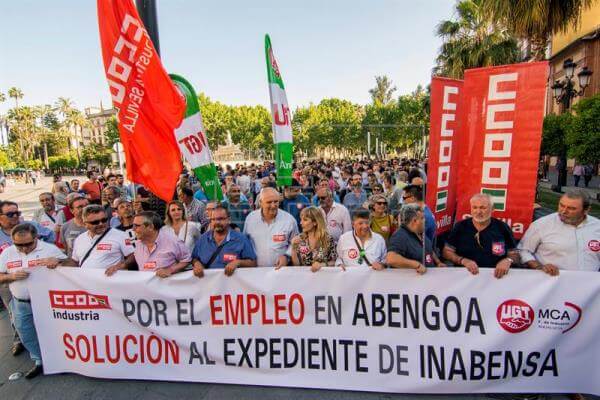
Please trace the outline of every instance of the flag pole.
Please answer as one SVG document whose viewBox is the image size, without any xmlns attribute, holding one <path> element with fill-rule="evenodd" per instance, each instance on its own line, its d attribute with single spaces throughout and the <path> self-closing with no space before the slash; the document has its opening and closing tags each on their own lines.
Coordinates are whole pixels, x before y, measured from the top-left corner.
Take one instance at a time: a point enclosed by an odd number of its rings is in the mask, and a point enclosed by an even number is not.
<svg viewBox="0 0 600 400">
<path fill-rule="evenodd" d="M 155 48 L 157 53 L 160 57 L 160 52 L 159 35 L 157 17 L 156 0 L 136 0 L 136 7 L 141 18 L 145 26 L 149 36 Z"/>
</svg>

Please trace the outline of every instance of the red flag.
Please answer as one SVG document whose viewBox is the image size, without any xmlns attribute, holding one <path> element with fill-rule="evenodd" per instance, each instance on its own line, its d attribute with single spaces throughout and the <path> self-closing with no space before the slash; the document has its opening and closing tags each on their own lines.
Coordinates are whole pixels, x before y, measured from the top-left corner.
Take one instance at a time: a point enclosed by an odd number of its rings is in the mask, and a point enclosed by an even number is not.
<svg viewBox="0 0 600 400">
<path fill-rule="evenodd" d="M 460 130 L 459 116 L 460 104 L 459 100 L 462 96 L 463 81 L 438 77 L 433 77 L 431 82 L 430 117 L 430 141 L 428 157 L 428 169 L 426 202 L 435 217 L 436 223 L 436 235 L 451 229 L 456 205 L 457 161 L 459 152 L 458 145 Z"/>
<path fill-rule="evenodd" d="M 505 221 L 512 229 L 516 238 L 520 238 L 529 225 L 532 219 L 545 99 L 548 70 L 548 62 L 535 62 L 465 70 L 461 117 L 462 125 L 459 143 L 460 152 L 459 165 L 457 219 L 464 219 L 470 212 L 469 198 L 474 194 L 481 192 L 490 194 L 494 202 L 494 216 Z"/>
<path fill-rule="evenodd" d="M 182 168 L 180 151 L 175 140 L 174 131 L 180 124 L 183 118 L 185 107 L 185 102 L 165 71 L 143 24 L 131 0 L 98 0 L 97 4 L 100 36 L 105 70 L 114 106 L 118 109 L 119 130 L 126 157 L 127 175 L 130 180 L 144 185 L 161 198 L 167 201 L 172 198 L 178 178 Z"/>
</svg>

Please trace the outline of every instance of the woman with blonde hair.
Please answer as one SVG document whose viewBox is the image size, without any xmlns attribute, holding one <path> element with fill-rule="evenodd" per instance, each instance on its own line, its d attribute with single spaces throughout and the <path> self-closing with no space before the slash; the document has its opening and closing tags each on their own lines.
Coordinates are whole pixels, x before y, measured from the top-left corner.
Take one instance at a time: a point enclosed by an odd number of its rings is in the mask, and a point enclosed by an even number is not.
<svg viewBox="0 0 600 400">
<path fill-rule="evenodd" d="M 165 225 L 160 229 L 170 233 L 177 237 L 192 251 L 196 242 L 199 238 L 201 234 L 201 227 L 199 223 L 187 220 L 186 215 L 185 208 L 182 202 L 178 200 L 173 200 L 167 204 L 165 215 Z"/>
<path fill-rule="evenodd" d="M 324 217 L 321 211 L 315 207 L 309 207 L 302 210 L 300 214 L 302 233 L 292 239 L 291 246 L 291 256 L 293 265 L 298 266 L 311 266 L 311 269 L 314 273 L 324 266 L 333 266 L 337 257 L 334 240 L 327 231 Z"/>
</svg>

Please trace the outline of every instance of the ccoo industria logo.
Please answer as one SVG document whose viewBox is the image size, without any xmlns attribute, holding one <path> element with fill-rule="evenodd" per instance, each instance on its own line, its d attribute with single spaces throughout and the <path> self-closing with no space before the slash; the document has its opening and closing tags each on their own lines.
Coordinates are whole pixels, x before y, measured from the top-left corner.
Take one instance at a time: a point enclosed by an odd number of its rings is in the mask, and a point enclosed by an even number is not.
<svg viewBox="0 0 600 400">
<path fill-rule="evenodd" d="M 49 290 L 50 305 L 53 309 L 53 318 L 58 319 L 77 321 L 99 320 L 99 314 L 95 310 L 111 309 L 108 296 L 104 295 L 92 294 L 85 291 L 67 291 Z"/>
</svg>

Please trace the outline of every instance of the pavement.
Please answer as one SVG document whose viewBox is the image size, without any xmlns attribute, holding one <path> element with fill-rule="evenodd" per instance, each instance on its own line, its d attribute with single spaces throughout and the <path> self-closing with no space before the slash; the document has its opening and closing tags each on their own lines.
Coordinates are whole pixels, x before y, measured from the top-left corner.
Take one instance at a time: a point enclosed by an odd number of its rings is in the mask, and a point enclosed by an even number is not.
<svg viewBox="0 0 600 400">
<path fill-rule="evenodd" d="M 583 176 L 580 180 L 578 187 L 586 190 L 592 199 L 598 199 L 597 195 L 600 193 L 600 176 L 593 176 L 587 188 L 585 186 Z M 544 185 L 548 188 L 557 183 L 558 172 L 553 168 L 549 171 L 547 179 L 540 180 L 540 184 Z M 567 174 L 567 183 L 566 187 L 563 187 L 562 189 L 563 193 L 566 189 L 575 187 L 574 178 L 572 174 Z"/>
</svg>

